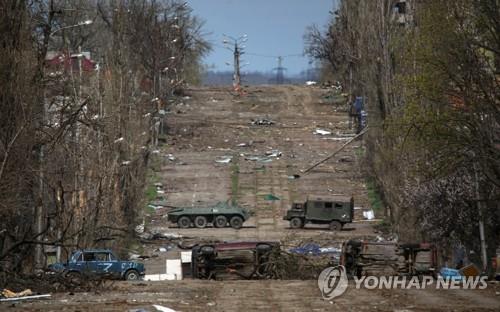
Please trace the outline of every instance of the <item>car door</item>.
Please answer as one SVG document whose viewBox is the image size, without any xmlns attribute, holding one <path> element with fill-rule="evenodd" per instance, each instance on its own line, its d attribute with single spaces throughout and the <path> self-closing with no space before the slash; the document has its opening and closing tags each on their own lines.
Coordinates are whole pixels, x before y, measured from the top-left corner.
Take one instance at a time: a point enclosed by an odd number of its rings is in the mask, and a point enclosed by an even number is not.
<svg viewBox="0 0 500 312">
<path fill-rule="evenodd" d="M 95 254 L 96 262 L 96 273 L 100 275 L 109 275 L 118 276 L 120 275 L 120 271 L 121 269 L 117 259 L 116 258 L 111 252 L 107 252 L 103 251 L 104 252 L 98 252 Z"/>
<path fill-rule="evenodd" d="M 93 252 L 84 252 L 83 255 L 84 266 L 82 272 L 83 272 L 87 274 L 95 274 L 97 270 L 97 268 L 95 258 L 95 253 Z"/>
</svg>

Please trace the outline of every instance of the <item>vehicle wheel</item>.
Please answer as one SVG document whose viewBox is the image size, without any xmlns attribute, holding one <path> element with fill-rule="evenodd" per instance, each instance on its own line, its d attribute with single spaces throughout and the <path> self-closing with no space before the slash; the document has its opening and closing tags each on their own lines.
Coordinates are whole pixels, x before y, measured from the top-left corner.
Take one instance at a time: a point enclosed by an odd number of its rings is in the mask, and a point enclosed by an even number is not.
<svg viewBox="0 0 500 312">
<path fill-rule="evenodd" d="M 139 280 L 139 273 L 137 271 L 133 270 L 129 270 L 125 275 L 125 279 L 131 281 Z"/>
<path fill-rule="evenodd" d="M 268 244 L 260 244 L 256 246 L 256 251 L 257 249 L 258 253 L 262 254 L 270 252 L 272 250 L 272 246 Z"/>
<path fill-rule="evenodd" d="M 298 229 L 303 227 L 303 223 L 302 219 L 298 217 L 295 217 L 290 220 L 290 228 L 294 229 Z"/>
<path fill-rule="evenodd" d="M 204 255 L 211 255 L 215 253 L 215 251 L 214 247 L 210 246 L 202 246 L 200 249 L 200 253 Z"/>
<path fill-rule="evenodd" d="M 207 221 L 206 217 L 202 216 L 196 216 L 194 220 L 194 225 L 198 228 L 202 228 L 206 227 L 207 223 Z"/>
<path fill-rule="evenodd" d="M 226 226 L 227 224 L 227 218 L 225 216 L 221 215 L 216 217 L 215 218 L 213 223 L 216 228 L 222 228 Z"/>
<path fill-rule="evenodd" d="M 241 228 L 243 223 L 243 219 L 241 217 L 237 216 L 233 216 L 230 220 L 230 224 L 232 228 L 236 229 L 240 229 Z"/>
<path fill-rule="evenodd" d="M 331 231 L 340 231 L 342 227 L 341 223 L 337 221 L 333 221 L 330 223 L 330 227 L 329 227 Z"/>
<path fill-rule="evenodd" d="M 179 228 L 189 228 L 191 222 L 189 218 L 185 216 L 183 216 L 179 218 L 177 223 L 178 223 Z"/>
</svg>

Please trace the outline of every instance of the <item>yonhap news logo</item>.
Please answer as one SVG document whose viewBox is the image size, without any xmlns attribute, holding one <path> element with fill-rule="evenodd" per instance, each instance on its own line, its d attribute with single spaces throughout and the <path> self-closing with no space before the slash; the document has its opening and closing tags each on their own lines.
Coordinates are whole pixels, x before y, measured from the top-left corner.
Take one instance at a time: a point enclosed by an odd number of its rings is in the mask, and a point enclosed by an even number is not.
<svg viewBox="0 0 500 312">
<path fill-rule="evenodd" d="M 330 300 L 343 294 L 347 290 L 348 284 L 348 280 L 346 270 L 344 266 L 340 265 L 335 267 L 329 267 L 323 270 L 320 274 L 318 278 L 318 285 L 322 294 L 323 299 Z"/>
<path fill-rule="evenodd" d="M 353 278 L 355 288 L 358 289 L 427 289 L 431 288 L 440 289 L 487 289 L 487 276 L 449 277 L 444 278 L 440 276 L 436 278 L 429 276 L 423 276 L 419 278 L 418 276 L 363 276 L 359 277 L 355 276 Z M 331 300 L 341 295 L 347 290 L 349 283 L 345 266 L 329 267 L 323 270 L 318 277 L 318 286 L 321 292 L 323 299 L 327 300 Z"/>
</svg>

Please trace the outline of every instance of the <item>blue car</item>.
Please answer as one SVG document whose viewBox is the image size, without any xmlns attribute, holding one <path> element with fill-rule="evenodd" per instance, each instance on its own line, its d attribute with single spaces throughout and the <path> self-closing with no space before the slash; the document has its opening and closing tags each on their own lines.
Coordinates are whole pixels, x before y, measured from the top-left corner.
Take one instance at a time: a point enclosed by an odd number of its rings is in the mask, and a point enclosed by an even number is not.
<svg viewBox="0 0 500 312">
<path fill-rule="evenodd" d="M 66 263 L 56 263 L 49 266 L 49 269 L 56 272 L 62 273 L 69 277 L 78 277 L 82 275 L 96 275 L 128 280 L 140 280 L 145 274 L 144 264 L 132 261 L 121 261 L 115 256 L 111 250 L 103 249 L 96 249 L 94 250 L 78 250 L 73 252 Z"/>
</svg>

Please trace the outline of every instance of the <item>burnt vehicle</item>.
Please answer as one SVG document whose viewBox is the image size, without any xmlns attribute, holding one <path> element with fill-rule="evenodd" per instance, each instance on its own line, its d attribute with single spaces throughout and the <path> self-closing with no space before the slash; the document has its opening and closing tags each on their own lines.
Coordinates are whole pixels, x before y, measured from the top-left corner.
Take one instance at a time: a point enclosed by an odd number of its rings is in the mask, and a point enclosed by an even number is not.
<svg viewBox="0 0 500 312">
<path fill-rule="evenodd" d="M 145 275 L 145 271 L 144 264 L 132 261 L 121 261 L 115 256 L 111 250 L 105 249 L 94 249 L 90 250 L 77 250 L 73 252 L 67 262 L 59 262 L 48 266 L 49 270 L 59 273 L 61 273 L 70 278 L 79 278 L 83 276 L 103 276 L 111 278 L 130 280 L 138 280 Z"/>
<path fill-rule="evenodd" d="M 435 277 L 437 264 L 437 253 L 434 245 L 426 243 L 407 243 L 403 244 L 395 242 L 374 242 L 354 240 L 349 240 L 343 244 L 340 264 L 345 266 L 346 270 L 349 275 L 358 277 L 372 275 L 379 276 L 383 275 L 390 276 L 394 276 L 398 275 L 405 276 L 414 276 L 431 275 Z"/>
<path fill-rule="evenodd" d="M 232 228 L 239 229 L 243 226 L 243 224 L 250 216 L 249 212 L 244 208 L 234 205 L 228 203 L 220 202 L 214 206 L 208 207 L 203 207 L 175 208 L 169 211 L 167 215 L 169 222 L 177 223 L 180 228 L 188 228 L 193 225 L 198 228 L 204 228 L 210 223 L 215 227 L 220 228 L 225 227 L 229 224 Z"/>
<path fill-rule="evenodd" d="M 354 201 L 352 197 L 338 196 L 327 196 L 309 195 L 305 202 L 294 202 L 290 208 L 282 219 L 290 221 L 290 228 L 294 229 L 303 228 L 305 224 L 309 223 L 318 224 L 329 224 L 330 230 L 336 231 L 341 230 L 346 223 L 352 222 L 354 213 Z"/>
<path fill-rule="evenodd" d="M 191 273 L 193 278 L 202 279 L 257 279 L 272 278 L 272 267 L 270 259 L 273 252 L 280 252 L 280 245 L 276 242 L 230 242 L 195 246 L 192 251 Z"/>
</svg>

